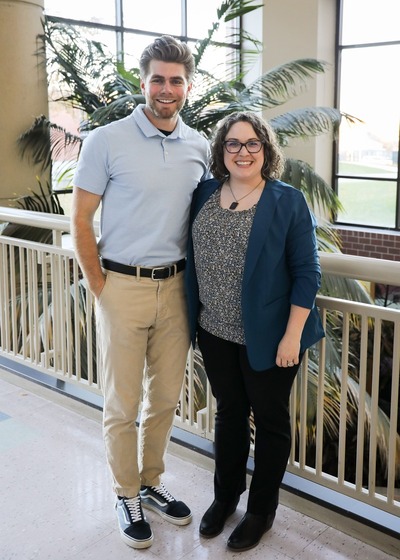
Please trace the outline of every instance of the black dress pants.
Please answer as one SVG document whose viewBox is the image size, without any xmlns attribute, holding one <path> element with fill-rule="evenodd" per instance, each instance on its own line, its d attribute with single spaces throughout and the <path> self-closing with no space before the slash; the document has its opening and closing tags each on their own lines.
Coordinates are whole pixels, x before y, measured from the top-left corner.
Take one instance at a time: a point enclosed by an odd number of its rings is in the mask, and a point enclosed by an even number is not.
<svg viewBox="0 0 400 560">
<path fill-rule="evenodd" d="M 250 447 L 250 411 L 253 411 L 255 427 L 254 470 L 250 487 L 247 509 L 249 513 L 266 516 L 275 511 L 278 505 L 279 490 L 286 468 L 291 446 L 291 437 L 289 407 L 289 396 L 299 365 L 283 368 L 276 366 L 263 371 L 254 371 L 249 364 L 245 346 L 224 340 L 209 333 L 200 327 L 198 334 L 198 344 L 203 356 L 205 368 L 217 406 L 215 421 L 215 463 L 214 486 L 215 498 L 220 501 L 232 501 L 246 489 L 246 468 Z"/>
</svg>

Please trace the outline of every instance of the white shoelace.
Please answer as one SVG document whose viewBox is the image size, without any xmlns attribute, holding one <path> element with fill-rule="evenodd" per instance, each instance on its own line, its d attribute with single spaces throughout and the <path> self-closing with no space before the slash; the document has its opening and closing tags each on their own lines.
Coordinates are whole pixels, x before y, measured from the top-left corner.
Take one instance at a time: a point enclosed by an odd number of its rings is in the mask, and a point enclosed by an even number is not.
<svg viewBox="0 0 400 560">
<path fill-rule="evenodd" d="M 132 523 L 143 520 L 143 515 L 141 509 L 141 501 L 139 496 L 135 496 L 137 497 L 127 499 L 129 498 L 124 499 L 124 503 L 128 509 L 129 513 Z"/>
<path fill-rule="evenodd" d="M 156 486 L 150 487 L 159 494 L 168 502 L 176 501 L 175 500 L 175 499 L 168 491 L 165 487 L 163 483 L 162 483 L 158 486 Z"/>
</svg>

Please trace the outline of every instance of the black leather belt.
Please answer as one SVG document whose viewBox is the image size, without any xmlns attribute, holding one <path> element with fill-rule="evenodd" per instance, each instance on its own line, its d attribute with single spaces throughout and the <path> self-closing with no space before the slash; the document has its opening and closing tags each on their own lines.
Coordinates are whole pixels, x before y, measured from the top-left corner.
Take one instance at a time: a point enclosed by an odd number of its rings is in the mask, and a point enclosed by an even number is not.
<svg viewBox="0 0 400 560">
<path fill-rule="evenodd" d="M 185 269 L 186 261 L 187 260 L 183 259 L 171 265 L 150 268 L 131 266 L 115 262 L 107 259 L 101 258 L 101 265 L 106 269 L 111 271 L 134 276 L 150 278 L 156 281 L 166 279 L 177 274 Z"/>
</svg>

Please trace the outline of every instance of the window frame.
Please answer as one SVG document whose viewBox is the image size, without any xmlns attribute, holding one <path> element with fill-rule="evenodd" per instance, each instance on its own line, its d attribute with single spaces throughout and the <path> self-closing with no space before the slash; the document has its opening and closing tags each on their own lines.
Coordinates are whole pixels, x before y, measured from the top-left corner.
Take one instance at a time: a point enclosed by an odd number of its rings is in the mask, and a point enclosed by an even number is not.
<svg viewBox="0 0 400 560">
<path fill-rule="evenodd" d="M 46 12 L 47 19 L 52 22 L 64 23 L 72 26 L 92 28 L 115 32 L 115 44 L 117 60 L 123 63 L 124 49 L 124 35 L 127 33 L 156 38 L 166 32 L 162 30 L 152 31 L 128 27 L 124 25 L 123 10 L 123 0 L 114 0 L 115 4 L 115 24 L 108 24 L 78 19 L 69 18 L 53 15 Z M 194 37 L 188 35 L 188 13 L 187 4 L 188 0 L 181 0 L 181 35 L 171 34 L 170 35 L 183 42 L 191 44 L 204 38 L 202 37 Z M 225 46 L 237 52 L 239 57 L 239 67 L 241 67 L 242 49 L 241 43 L 234 43 L 226 42 Z M 237 29 L 238 35 L 241 30 L 243 25 L 242 18 L 238 18 L 237 24 Z M 233 22 L 229 22 L 233 25 Z"/>
<path fill-rule="evenodd" d="M 342 55 L 344 51 L 352 49 L 361 49 L 375 47 L 384 47 L 392 45 L 396 45 L 400 46 L 400 39 L 395 41 L 380 41 L 357 43 L 349 43 L 343 44 L 342 39 L 344 0 L 337 0 L 336 46 L 336 77 L 335 100 L 335 106 L 340 109 L 340 99 L 342 79 Z M 400 125 L 399 127 L 397 148 L 397 175 L 396 179 L 379 177 L 379 181 L 386 182 L 395 183 L 396 189 L 395 216 L 395 223 L 393 227 L 372 225 L 372 224 L 339 220 L 336 215 L 334 223 L 339 226 L 348 227 L 354 227 L 368 229 L 375 229 L 393 231 L 400 231 Z M 340 195 L 339 184 L 340 180 L 345 179 L 350 179 L 366 181 L 377 181 L 376 177 L 365 175 L 348 175 L 344 173 L 339 173 L 339 140 L 335 140 L 334 145 L 334 152 L 333 187 L 336 194 Z"/>
</svg>

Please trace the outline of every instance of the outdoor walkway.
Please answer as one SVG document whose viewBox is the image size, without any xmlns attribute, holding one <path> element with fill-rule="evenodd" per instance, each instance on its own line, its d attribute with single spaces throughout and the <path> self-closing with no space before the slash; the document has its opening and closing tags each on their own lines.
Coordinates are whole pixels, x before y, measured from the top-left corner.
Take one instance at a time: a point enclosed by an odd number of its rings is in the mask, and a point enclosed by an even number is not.
<svg viewBox="0 0 400 560">
<path fill-rule="evenodd" d="M 131 560 L 135 559 L 190 560 L 218 560 L 238 558 L 245 560 L 336 560 L 340 559 L 387 560 L 400 557 L 400 542 L 312 504 L 308 503 L 308 515 L 299 512 L 296 501 L 300 499 L 283 492 L 276 520 L 272 529 L 255 549 L 241 554 L 228 551 L 225 545 L 228 536 L 243 514 L 246 496 L 242 497 L 238 511 L 230 519 L 222 535 L 210 540 L 199 538 L 198 527 L 201 516 L 212 500 L 212 463 L 172 443 L 167 458 L 167 472 L 163 480 L 172 493 L 189 504 L 193 512 L 193 522 L 187 527 L 175 527 L 151 512 L 146 512 L 154 533 L 154 543 L 150 549 L 134 550 L 125 545 L 119 537 L 109 474 L 105 462 L 101 430 L 101 413 L 96 410 L 34 383 L 0 370 L 0 472 L 1 488 L 0 511 L 0 560 Z M 389 554 L 375 547 L 383 547 Z"/>
</svg>

